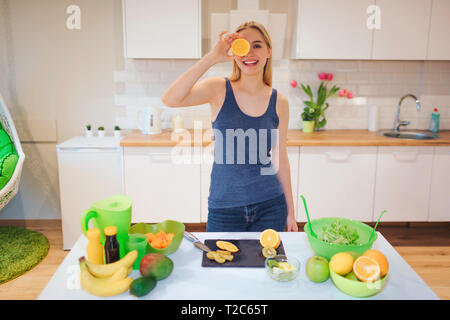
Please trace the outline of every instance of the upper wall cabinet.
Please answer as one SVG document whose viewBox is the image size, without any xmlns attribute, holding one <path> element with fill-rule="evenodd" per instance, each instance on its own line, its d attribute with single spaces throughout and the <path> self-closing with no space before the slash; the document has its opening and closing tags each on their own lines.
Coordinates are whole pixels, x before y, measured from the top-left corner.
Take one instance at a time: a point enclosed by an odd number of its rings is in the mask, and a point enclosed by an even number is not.
<svg viewBox="0 0 450 320">
<path fill-rule="evenodd" d="M 192 59 L 201 58 L 201 0 L 123 0 L 124 36 L 125 58 L 179 59 Z"/>
<path fill-rule="evenodd" d="M 368 7 L 374 4 L 375 0 L 298 0 L 297 19 L 293 52 L 293 58 L 300 59 L 371 59 L 371 53 L 373 31 L 367 27 L 367 20 L 369 15 L 366 12 Z"/>
<path fill-rule="evenodd" d="M 450 0 L 433 0 L 432 4 L 431 21 L 429 36 L 428 51 L 427 60 L 450 60 L 450 43 L 449 39 L 450 23 Z"/>
<path fill-rule="evenodd" d="M 376 0 L 376 5 L 380 8 L 381 24 L 380 29 L 374 29 L 373 53 L 372 58 L 378 60 L 426 60 L 431 8 L 431 0 Z"/>
</svg>

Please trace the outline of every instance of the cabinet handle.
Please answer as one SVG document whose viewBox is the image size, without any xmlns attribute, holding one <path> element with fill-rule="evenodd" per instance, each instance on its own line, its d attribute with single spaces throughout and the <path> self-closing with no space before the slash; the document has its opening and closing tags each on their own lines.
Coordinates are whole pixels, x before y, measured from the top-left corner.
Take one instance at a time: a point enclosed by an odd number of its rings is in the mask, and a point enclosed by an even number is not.
<svg viewBox="0 0 450 320">
<path fill-rule="evenodd" d="M 62 152 L 77 152 L 81 153 L 86 152 L 92 153 L 111 152 L 116 152 L 121 150 L 121 148 L 110 147 L 106 148 L 93 148 L 85 147 L 77 148 L 65 147 L 61 147 L 56 150 L 58 150 Z"/>
<path fill-rule="evenodd" d="M 153 162 L 165 163 L 169 163 L 172 162 L 171 155 L 172 154 L 162 153 L 153 153 L 149 152 L 148 154 Z"/>
<path fill-rule="evenodd" d="M 333 152 L 327 151 L 323 153 L 327 156 L 328 160 L 336 162 L 343 162 L 347 161 L 350 157 L 352 153 L 350 150 L 345 150 L 347 151 L 337 152 Z"/>
<path fill-rule="evenodd" d="M 419 154 L 419 152 L 417 151 L 394 151 L 393 154 L 395 158 L 399 161 L 410 161 L 408 162 L 414 161 L 416 160 Z"/>
</svg>

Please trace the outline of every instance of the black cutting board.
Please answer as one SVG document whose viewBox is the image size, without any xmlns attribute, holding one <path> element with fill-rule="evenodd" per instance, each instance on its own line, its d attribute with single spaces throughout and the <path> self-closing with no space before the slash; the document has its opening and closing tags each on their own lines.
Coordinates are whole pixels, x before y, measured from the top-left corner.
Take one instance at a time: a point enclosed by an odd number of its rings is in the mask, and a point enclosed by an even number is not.
<svg viewBox="0 0 450 320">
<path fill-rule="evenodd" d="M 262 254 L 262 247 L 259 240 L 251 239 L 230 240 L 228 239 L 209 239 L 204 242 L 210 249 L 214 251 L 219 249 L 216 245 L 216 241 L 221 240 L 226 241 L 232 243 L 238 247 L 239 251 L 235 253 L 232 253 L 233 257 L 234 257 L 232 261 L 227 261 L 222 264 L 217 262 L 214 260 L 207 259 L 206 252 L 203 252 L 202 267 L 264 267 L 265 258 Z M 277 254 L 285 254 L 285 253 L 282 241 L 277 249 Z"/>
</svg>

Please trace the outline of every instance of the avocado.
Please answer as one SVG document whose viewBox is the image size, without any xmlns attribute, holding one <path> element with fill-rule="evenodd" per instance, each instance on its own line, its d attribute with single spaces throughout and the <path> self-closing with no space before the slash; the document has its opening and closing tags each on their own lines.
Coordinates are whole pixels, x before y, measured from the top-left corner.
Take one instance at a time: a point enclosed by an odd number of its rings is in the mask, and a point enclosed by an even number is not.
<svg viewBox="0 0 450 320">
<path fill-rule="evenodd" d="M 139 297 L 143 296 L 147 294 L 156 286 L 157 282 L 154 278 L 148 277 L 142 277 L 134 280 L 133 281 L 130 285 L 129 289 L 131 294 L 137 297 Z"/>
</svg>

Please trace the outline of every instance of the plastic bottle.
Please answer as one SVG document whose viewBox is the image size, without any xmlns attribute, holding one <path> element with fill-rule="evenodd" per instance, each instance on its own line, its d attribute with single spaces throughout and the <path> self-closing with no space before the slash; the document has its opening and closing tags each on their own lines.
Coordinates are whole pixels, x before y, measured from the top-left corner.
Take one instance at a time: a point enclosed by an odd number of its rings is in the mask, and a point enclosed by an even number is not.
<svg viewBox="0 0 450 320">
<path fill-rule="evenodd" d="M 88 243 L 87 250 L 87 257 L 90 262 L 97 264 L 102 264 L 104 263 L 103 252 L 103 247 L 100 242 L 100 231 L 97 227 L 93 229 L 89 229 L 87 232 Z"/>
<path fill-rule="evenodd" d="M 431 115 L 430 130 L 430 131 L 435 133 L 439 131 L 440 114 L 439 113 L 437 108 L 434 108 L 434 109 Z"/>
<path fill-rule="evenodd" d="M 368 131 L 374 132 L 378 131 L 378 113 L 377 106 L 375 105 L 371 105 L 370 107 L 369 105 L 368 116 Z"/>
<path fill-rule="evenodd" d="M 105 248 L 105 261 L 108 265 L 108 263 L 112 263 L 117 261 L 120 260 L 120 250 L 119 244 L 116 237 L 117 233 L 117 227 L 115 226 L 109 226 L 104 228 L 104 233 L 106 237 L 104 248 Z"/>
</svg>

